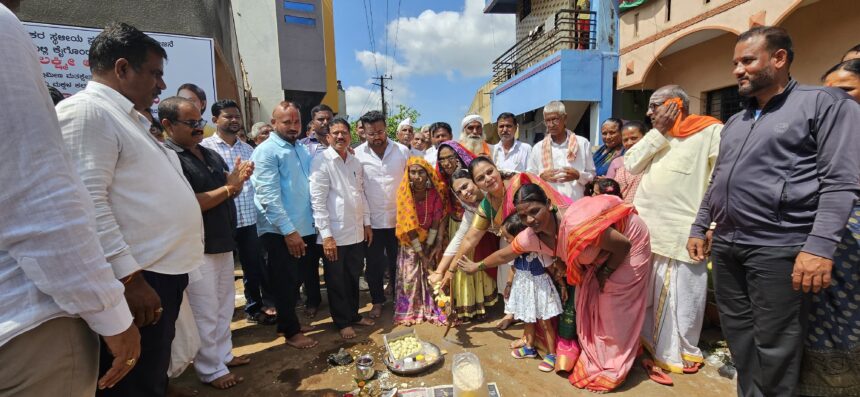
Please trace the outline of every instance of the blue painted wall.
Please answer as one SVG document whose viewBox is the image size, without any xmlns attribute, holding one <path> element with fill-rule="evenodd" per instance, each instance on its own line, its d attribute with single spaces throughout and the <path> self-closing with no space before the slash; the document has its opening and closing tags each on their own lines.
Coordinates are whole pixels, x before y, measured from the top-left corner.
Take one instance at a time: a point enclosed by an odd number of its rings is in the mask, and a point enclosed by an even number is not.
<svg viewBox="0 0 860 397">
<path fill-rule="evenodd" d="M 597 30 L 597 48 L 593 50 L 563 50 L 547 56 L 542 62 L 531 67 L 501 84 L 492 93 L 492 108 L 493 120 L 502 112 L 521 114 L 541 107 L 551 100 L 580 101 L 597 103 L 597 118 L 602 121 L 612 116 L 613 84 L 613 73 L 618 70 L 617 5 L 614 0 L 592 0 L 592 10 L 598 13 Z M 593 119 L 591 123 L 600 123 Z M 601 142 L 591 142 L 596 145 Z"/>
</svg>

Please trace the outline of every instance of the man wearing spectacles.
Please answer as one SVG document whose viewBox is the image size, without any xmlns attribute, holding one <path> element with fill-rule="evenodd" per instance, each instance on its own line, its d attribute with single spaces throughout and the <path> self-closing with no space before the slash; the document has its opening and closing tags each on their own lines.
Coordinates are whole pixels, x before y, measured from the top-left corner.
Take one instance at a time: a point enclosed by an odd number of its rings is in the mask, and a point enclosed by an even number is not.
<svg viewBox="0 0 860 397">
<path fill-rule="evenodd" d="M 204 228 L 204 258 L 200 270 L 201 278 L 189 283 L 187 290 L 189 302 L 200 335 L 200 348 L 194 360 L 194 366 L 201 381 L 220 389 L 225 389 L 236 385 L 241 379 L 229 371 L 228 367 L 249 364 L 250 358 L 231 356 L 232 345 L 229 325 L 232 319 L 235 297 L 233 278 L 234 265 L 232 252 L 236 247 L 234 232 L 236 228 L 236 206 L 232 199 L 242 191 L 253 170 L 253 163 L 236 156 L 231 170 L 218 153 L 201 145 L 205 122 L 192 101 L 179 97 L 171 97 L 159 103 L 159 116 L 169 135 L 165 146 L 177 153 L 184 174 L 194 192 L 202 213 Z"/>
<path fill-rule="evenodd" d="M 264 288 L 264 264 L 256 228 L 257 216 L 254 204 L 254 188 L 249 180 L 234 197 L 237 221 L 235 235 L 239 257 L 243 270 L 244 295 L 246 299 L 245 310 L 248 322 L 270 325 L 275 323 L 274 316 L 266 312 L 264 301 L 275 301 Z M 227 99 L 215 102 L 211 107 L 212 119 L 218 129 L 213 136 L 203 139 L 201 145 L 214 151 L 222 157 L 232 172 L 236 160 L 249 161 L 255 149 L 237 137 L 242 123 L 241 113 L 238 105 L 235 101 Z"/>
</svg>

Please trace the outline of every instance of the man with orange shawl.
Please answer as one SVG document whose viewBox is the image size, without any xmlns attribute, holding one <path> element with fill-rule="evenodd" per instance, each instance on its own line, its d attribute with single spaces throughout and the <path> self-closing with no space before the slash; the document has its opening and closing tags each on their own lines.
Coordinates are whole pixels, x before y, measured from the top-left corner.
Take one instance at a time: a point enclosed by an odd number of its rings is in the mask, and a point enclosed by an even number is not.
<svg viewBox="0 0 860 397">
<path fill-rule="evenodd" d="M 642 334 L 644 346 L 653 356 L 657 367 L 676 373 L 695 373 L 703 362 L 702 351 L 697 347 L 703 322 L 708 275 L 706 261 L 692 262 L 685 248 L 690 226 L 695 220 L 699 205 L 706 191 L 718 152 L 722 122 L 712 117 L 689 114 L 689 97 L 678 85 L 669 85 L 656 90 L 651 96 L 647 113 L 654 126 L 639 142 L 626 151 L 623 161 L 627 170 L 642 177 L 633 203 L 650 230 L 653 267 L 654 268 L 650 299 Z M 646 367 L 655 375 L 652 363 L 646 359 Z"/>
</svg>

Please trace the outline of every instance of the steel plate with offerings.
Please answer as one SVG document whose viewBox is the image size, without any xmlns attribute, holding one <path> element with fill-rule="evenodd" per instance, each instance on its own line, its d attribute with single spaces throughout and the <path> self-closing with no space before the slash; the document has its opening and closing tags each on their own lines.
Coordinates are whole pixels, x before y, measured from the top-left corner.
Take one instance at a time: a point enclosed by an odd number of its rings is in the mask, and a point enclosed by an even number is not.
<svg viewBox="0 0 860 397">
<path fill-rule="evenodd" d="M 394 332 L 383 336 L 386 349 L 388 354 L 384 357 L 383 361 L 390 371 L 398 375 L 412 375 L 421 373 L 442 361 L 443 357 L 439 348 L 435 345 L 429 342 L 420 340 L 413 328 Z"/>
</svg>

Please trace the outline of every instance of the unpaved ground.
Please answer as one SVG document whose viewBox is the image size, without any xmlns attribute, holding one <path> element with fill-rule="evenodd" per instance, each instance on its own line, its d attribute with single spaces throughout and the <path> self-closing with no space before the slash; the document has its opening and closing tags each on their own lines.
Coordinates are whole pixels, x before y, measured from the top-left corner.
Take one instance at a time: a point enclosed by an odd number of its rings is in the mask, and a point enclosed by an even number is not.
<svg viewBox="0 0 860 397">
<path fill-rule="evenodd" d="M 537 370 L 538 360 L 516 360 L 510 357 L 507 346 L 510 341 L 522 335 L 522 325 L 516 325 L 505 331 L 497 331 L 493 325 L 502 315 L 500 306 L 493 308 L 486 322 L 462 325 L 452 330 L 446 339 L 442 339 L 444 327 L 424 324 L 414 327 L 420 337 L 436 344 L 447 351 L 444 363 L 427 373 L 414 377 L 400 377 L 385 371 L 381 361 L 384 351 L 382 335 L 403 327 L 392 327 L 392 307 L 387 304 L 381 320 L 371 329 L 357 328 L 358 336 L 350 341 L 342 341 L 329 318 L 324 291 L 323 305 L 313 324 L 318 328 L 309 335 L 321 342 L 318 346 L 310 350 L 298 351 L 285 345 L 282 338 L 276 338 L 274 327 L 247 324 L 241 311 L 241 279 L 237 283 L 237 308 L 232 325 L 234 354 L 251 356 L 251 365 L 233 369 L 235 373 L 245 378 L 244 383 L 224 392 L 199 383 L 193 368 L 189 368 L 174 384 L 194 388 L 200 391 L 200 396 L 339 396 L 354 388 L 354 366 L 331 367 L 326 361 L 328 355 L 343 346 L 355 356 L 368 353 L 376 358 L 377 379 L 371 382 L 400 387 L 404 384 L 412 387 L 451 384 L 451 357 L 457 352 L 470 351 L 480 357 L 487 381 L 497 383 L 503 396 L 591 396 L 592 393 L 571 387 L 566 378 L 550 373 L 543 373 Z M 612 394 L 624 396 L 735 396 L 735 382 L 719 376 L 715 368 L 706 367 L 696 375 L 671 375 L 676 386 L 668 387 L 651 382 L 637 364 L 619 390 Z M 363 292 L 361 302 L 368 304 L 361 311 L 366 313 L 370 309 L 369 296 Z"/>
</svg>

